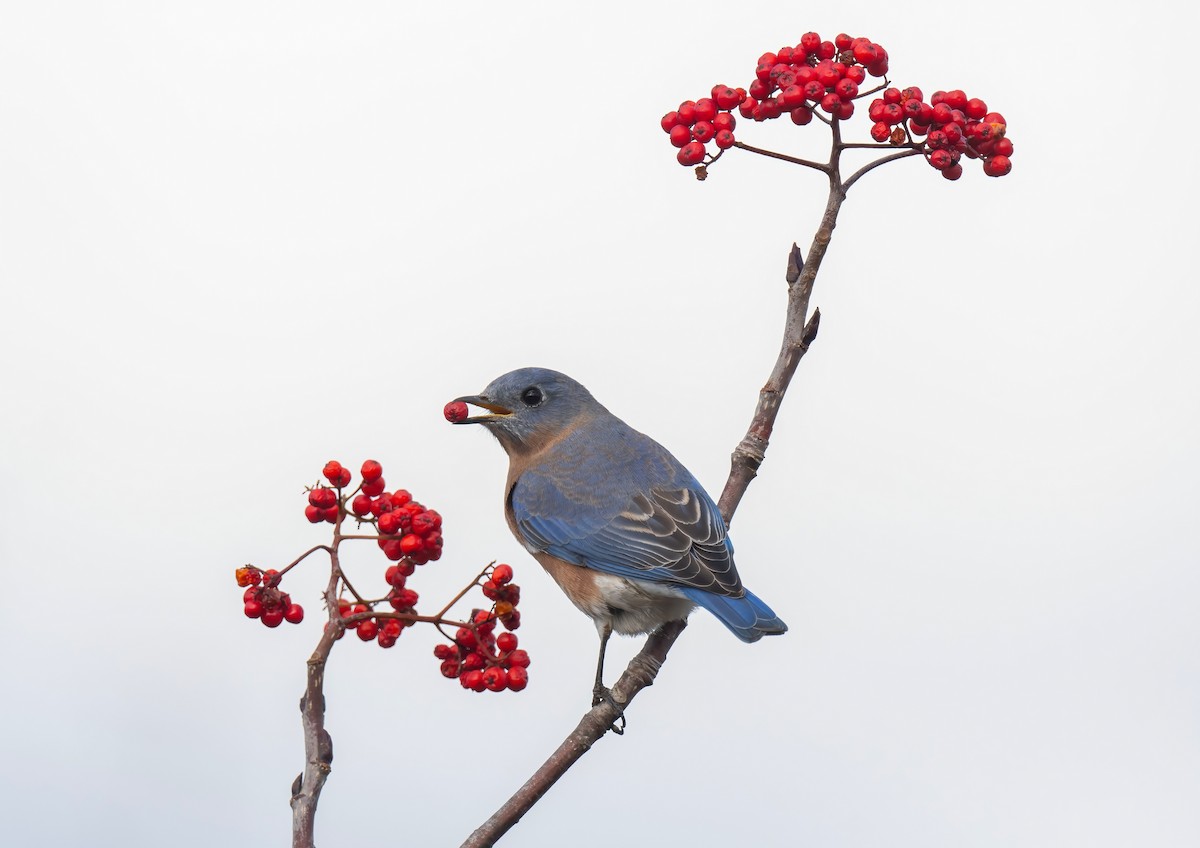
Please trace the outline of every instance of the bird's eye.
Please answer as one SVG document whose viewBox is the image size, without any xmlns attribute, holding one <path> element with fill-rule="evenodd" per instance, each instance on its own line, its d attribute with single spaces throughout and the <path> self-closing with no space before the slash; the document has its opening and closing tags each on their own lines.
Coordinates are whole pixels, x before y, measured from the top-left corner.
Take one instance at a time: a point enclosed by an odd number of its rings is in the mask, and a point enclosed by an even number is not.
<svg viewBox="0 0 1200 848">
<path fill-rule="evenodd" d="M 525 389 L 520 396 L 522 403 L 529 407 L 537 407 L 543 402 L 544 396 L 541 390 L 534 385 Z"/>
</svg>

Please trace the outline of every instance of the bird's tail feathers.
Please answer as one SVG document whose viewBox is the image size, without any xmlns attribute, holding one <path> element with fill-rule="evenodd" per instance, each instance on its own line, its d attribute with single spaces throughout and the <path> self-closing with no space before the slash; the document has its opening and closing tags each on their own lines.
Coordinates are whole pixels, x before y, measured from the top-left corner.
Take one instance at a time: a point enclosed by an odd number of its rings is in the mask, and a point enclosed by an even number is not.
<svg viewBox="0 0 1200 848">
<path fill-rule="evenodd" d="M 686 589 L 685 592 L 692 601 L 708 610 L 739 638 L 746 642 L 755 642 L 765 635 L 776 635 L 784 633 L 788 630 L 787 625 L 757 596 L 747 590 L 742 598 L 735 598 L 697 589 Z"/>
</svg>

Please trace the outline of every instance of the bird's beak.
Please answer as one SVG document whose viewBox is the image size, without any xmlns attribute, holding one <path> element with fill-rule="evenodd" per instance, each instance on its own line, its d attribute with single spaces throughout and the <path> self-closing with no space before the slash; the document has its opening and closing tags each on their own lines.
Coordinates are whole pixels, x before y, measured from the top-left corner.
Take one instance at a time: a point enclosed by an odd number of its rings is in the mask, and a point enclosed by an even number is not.
<svg viewBox="0 0 1200 848">
<path fill-rule="evenodd" d="M 498 419 L 513 415 L 512 410 L 489 401 L 484 396 L 464 396 L 455 399 L 455 402 L 461 402 L 487 410 L 491 414 L 471 416 L 455 422 L 456 424 L 479 423 Z"/>
</svg>

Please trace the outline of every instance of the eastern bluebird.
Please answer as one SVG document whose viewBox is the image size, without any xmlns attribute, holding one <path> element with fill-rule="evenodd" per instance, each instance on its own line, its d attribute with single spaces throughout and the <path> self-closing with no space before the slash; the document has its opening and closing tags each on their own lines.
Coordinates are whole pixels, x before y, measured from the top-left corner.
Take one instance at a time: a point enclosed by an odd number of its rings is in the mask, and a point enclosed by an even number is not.
<svg viewBox="0 0 1200 848">
<path fill-rule="evenodd" d="M 551 575 L 575 606 L 593 619 L 601 638 L 596 692 L 602 692 L 604 650 L 611 631 L 629 635 L 648 633 L 668 621 L 684 619 L 697 604 L 708 610 L 746 643 L 787 631 L 787 626 L 764 602 L 743 587 L 733 562 L 733 549 L 717 506 L 691 473 L 668 451 L 609 412 L 582 385 L 562 373 L 542 368 L 523 368 L 496 378 L 481 394 L 457 399 L 489 411 L 455 423 L 481 423 L 496 437 L 511 459 L 505 491 L 505 513 L 511 531 Z"/>
</svg>

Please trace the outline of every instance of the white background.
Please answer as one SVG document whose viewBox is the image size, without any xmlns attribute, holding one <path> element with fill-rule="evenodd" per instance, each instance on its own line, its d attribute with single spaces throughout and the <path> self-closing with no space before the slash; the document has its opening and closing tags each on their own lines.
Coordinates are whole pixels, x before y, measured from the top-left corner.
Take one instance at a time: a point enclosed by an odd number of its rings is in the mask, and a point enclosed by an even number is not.
<svg viewBox="0 0 1200 848">
<path fill-rule="evenodd" d="M 526 692 L 475 695 L 438 676 L 432 632 L 410 631 L 390 653 L 347 639 L 331 657 L 327 700 L 337 759 L 318 814 L 320 845 L 458 845 L 572 729 L 588 702 L 596 634 L 509 535 L 500 512 L 504 454 L 483 431 L 446 426 L 441 405 L 512 368 L 537 363 L 575 375 L 617 414 L 665 443 L 716 494 L 777 349 L 789 243 L 807 245 L 825 197 L 820 175 L 734 150 L 702 184 L 675 163 L 658 117 L 717 82 L 748 84 L 758 55 L 814 30 L 868 35 L 887 47 L 896 84 L 963 89 L 1007 115 L 1016 150 L 1012 175 L 989 180 L 975 164 L 953 185 L 915 159 L 874 172 L 852 190 L 815 291 L 825 321 L 785 404 L 766 463 L 733 524 L 741 574 L 792 626 L 788 636 L 743 646 L 710 617 L 697 613 L 655 686 L 634 704 L 626 737 L 604 739 L 505 840 L 504 845 L 1189 846 L 1200 843 L 1198 464 L 1196 198 L 1195 13 L 1176 3 L 1020 3 L 1003 6 L 730 4 L 64 3 L 8 4 L 0 15 L 0 282 L 3 286 L 0 595 L 0 818 L 8 845 L 287 845 L 289 784 L 303 762 L 296 705 L 318 622 L 319 562 L 287 581 L 310 620 L 270 631 L 243 618 L 234 567 L 282 565 L 327 534 L 303 521 L 304 490 L 327 459 L 383 461 L 387 477 L 446 515 L 447 556 L 413 582 L 431 608 L 489 559 L 511 561 L 524 588 L 522 642 L 534 659 Z M 825 128 L 749 124 L 742 140 L 821 157 Z M 364 584 L 378 583 L 384 560 L 367 548 L 351 564 Z M 616 670 L 640 643 L 623 639 L 610 666 Z"/>
</svg>

